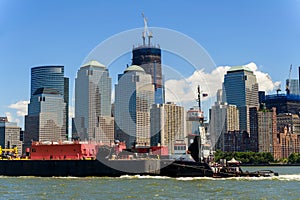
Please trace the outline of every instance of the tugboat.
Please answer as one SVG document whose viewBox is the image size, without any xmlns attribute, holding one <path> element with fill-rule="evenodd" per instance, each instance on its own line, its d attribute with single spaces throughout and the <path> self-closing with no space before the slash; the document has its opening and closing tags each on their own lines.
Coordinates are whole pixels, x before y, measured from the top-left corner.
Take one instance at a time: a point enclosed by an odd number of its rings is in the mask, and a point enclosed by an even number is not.
<svg viewBox="0 0 300 200">
<path fill-rule="evenodd" d="M 240 168 L 240 161 L 235 160 L 235 158 L 232 158 L 232 159 L 226 162 L 227 161 L 223 159 L 221 163 L 223 164 L 215 164 L 211 166 L 211 167 L 213 171 L 213 177 L 216 178 L 236 177 L 271 177 L 280 175 L 278 173 L 271 170 L 260 170 L 252 172 L 244 171 Z"/>
</svg>

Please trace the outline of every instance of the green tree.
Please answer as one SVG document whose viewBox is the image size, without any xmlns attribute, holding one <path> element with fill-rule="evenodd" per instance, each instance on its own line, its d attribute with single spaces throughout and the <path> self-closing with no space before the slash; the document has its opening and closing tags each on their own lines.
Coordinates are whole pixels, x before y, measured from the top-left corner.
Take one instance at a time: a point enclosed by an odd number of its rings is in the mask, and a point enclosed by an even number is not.
<svg viewBox="0 0 300 200">
<path fill-rule="evenodd" d="M 293 164 L 298 163 L 300 163 L 300 154 L 298 153 L 292 153 L 288 158 L 288 162 Z"/>
<path fill-rule="evenodd" d="M 221 159 L 231 160 L 233 157 L 238 160 L 245 164 L 264 164 L 272 162 L 274 162 L 274 158 L 272 154 L 268 152 L 257 153 L 255 152 L 223 152 L 219 150 L 218 150 L 215 155 L 215 160 L 218 161 Z"/>
</svg>

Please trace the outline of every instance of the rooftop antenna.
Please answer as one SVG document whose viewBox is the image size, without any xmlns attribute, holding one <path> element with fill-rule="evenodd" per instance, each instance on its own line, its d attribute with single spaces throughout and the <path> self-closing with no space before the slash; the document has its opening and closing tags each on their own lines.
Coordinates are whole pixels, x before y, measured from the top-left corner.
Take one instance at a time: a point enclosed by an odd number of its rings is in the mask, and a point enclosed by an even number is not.
<svg viewBox="0 0 300 200">
<path fill-rule="evenodd" d="M 149 31 L 147 23 L 148 23 L 148 20 L 145 16 L 143 12 L 142 15 L 144 22 L 144 30 L 142 36 L 143 40 L 143 44 L 145 47 L 145 41 L 147 36 L 148 38 L 148 45 L 150 45 L 150 41 L 153 36 L 151 31 Z"/>
</svg>

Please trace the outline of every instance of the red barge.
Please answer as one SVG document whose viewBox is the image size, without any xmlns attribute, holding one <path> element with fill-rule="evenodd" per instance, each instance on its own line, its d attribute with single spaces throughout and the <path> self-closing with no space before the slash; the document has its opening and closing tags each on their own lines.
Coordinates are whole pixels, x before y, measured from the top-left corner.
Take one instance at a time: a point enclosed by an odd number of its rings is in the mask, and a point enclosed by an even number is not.
<svg viewBox="0 0 300 200">
<path fill-rule="evenodd" d="M 0 149 L 1 156 L 0 163 L 0 175 L 9 176 L 39 176 L 43 177 L 64 176 L 84 177 L 91 176 L 97 176 L 118 177 L 124 175 L 149 175 L 158 176 L 181 177 L 217 177 L 262 176 L 270 176 L 273 172 L 269 170 L 267 173 L 259 172 L 242 172 L 241 168 L 237 171 L 230 171 L 230 167 L 224 167 L 217 172 L 208 163 L 202 162 L 196 162 L 190 156 L 180 157 L 180 159 L 169 158 L 167 148 L 159 146 L 157 147 L 144 147 L 129 149 L 122 143 L 118 143 L 112 146 L 108 146 L 101 144 L 81 142 L 67 142 L 59 143 L 49 142 L 47 143 L 33 142 L 31 148 L 26 149 L 26 157 L 18 157 L 13 154 L 17 154 L 17 149 Z"/>
<path fill-rule="evenodd" d="M 204 165 L 193 161 L 180 161 L 180 164 L 172 159 L 168 159 L 167 147 L 148 147 L 134 148 L 130 150 L 125 149 L 125 144 L 121 143 L 112 147 L 106 146 L 101 144 L 81 142 L 65 142 L 61 143 L 47 142 L 42 143 L 38 142 L 33 142 L 31 148 L 26 149 L 26 157 L 17 157 L 11 154 L 5 154 L 5 152 L 1 152 L 2 157 L 0 160 L 0 175 L 9 176 L 44 176 L 48 177 L 57 176 L 74 176 L 78 177 L 95 176 L 108 176 L 112 177 L 126 175 L 151 175 L 176 177 L 189 176 L 211 176 L 211 171 L 208 165 Z"/>
</svg>

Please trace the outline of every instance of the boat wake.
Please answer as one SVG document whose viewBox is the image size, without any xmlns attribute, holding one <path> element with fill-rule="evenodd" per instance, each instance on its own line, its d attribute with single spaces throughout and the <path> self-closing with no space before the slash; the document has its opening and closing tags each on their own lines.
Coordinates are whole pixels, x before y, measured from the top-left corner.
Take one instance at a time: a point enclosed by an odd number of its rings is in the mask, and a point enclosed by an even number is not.
<svg viewBox="0 0 300 200">
<path fill-rule="evenodd" d="M 182 177 L 174 178 L 162 176 L 154 176 L 134 175 L 125 175 L 120 177 L 120 178 L 125 179 L 171 179 L 179 181 L 187 181 L 206 180 L 211 180 L 215 181 L 222 180 L 222 181 L 227 180 L 236 180 L 240 181 L 244 180 L 251 181 L 272 180 L 287 181 L 300 181 L 300 174 L 295 174 L 291 175 L 282 175 L 270 177 L 239 177 L 221 178 L 201 177 Z"/>
<path fill-rule="evenodd" d="M 171 179 L 171 177 L 162 176 L 158 176 L 142 175 L 124 175 L 119 177 L 122 179 Z"/>
<path fill-rule="evenodd" d="M 281 175 L 277 177 L 278 180 L 289 181 L 300 181 L 300 174 L 293 174 L 291 175 Z"/>
</svg>

